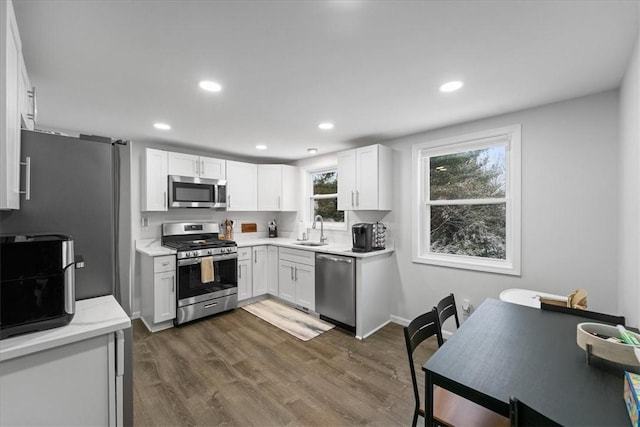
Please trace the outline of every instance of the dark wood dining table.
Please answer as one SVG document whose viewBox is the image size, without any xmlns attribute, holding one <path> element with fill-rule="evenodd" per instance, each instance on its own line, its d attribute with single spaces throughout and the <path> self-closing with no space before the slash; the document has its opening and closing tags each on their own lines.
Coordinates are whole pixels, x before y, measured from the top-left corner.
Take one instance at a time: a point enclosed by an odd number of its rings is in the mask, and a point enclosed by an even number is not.
<svg viewBox="0 0 640 427">
<path fill-rule="evenodd" d="M 594 320 L 564 313 L 546 311 L 487 298 L 449 339 L 422 367 L 425 374 L 425 426 L 433 426 L 433 404 L 432 389 L 435 384 L 505 416 L 509 417 L 509 398 L 514 396 L 544 415 L 564 426 L 630 426 L 630 421 L 623 398 L 624 370 L 640 372 L 638 367 L 623 366 L 593 356 L 587 364 L 585 352 L 576 343 L 577 324 Z"/>
</svg>

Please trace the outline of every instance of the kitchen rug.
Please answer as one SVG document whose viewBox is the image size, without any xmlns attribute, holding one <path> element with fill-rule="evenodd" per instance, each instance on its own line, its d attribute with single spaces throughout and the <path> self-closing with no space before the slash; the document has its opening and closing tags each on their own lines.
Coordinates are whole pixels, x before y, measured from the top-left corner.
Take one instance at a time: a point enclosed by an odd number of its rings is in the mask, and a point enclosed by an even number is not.
<svg viewBox="0 0 640 427">
<path fill-rule="evenodd" d="M 271 299 L 264 300 L 241 307 L 241 308 L 284 331 L 298 338 L 303 341 L 307 341 L 335 327 L 331 324 Z"/>
</svg>

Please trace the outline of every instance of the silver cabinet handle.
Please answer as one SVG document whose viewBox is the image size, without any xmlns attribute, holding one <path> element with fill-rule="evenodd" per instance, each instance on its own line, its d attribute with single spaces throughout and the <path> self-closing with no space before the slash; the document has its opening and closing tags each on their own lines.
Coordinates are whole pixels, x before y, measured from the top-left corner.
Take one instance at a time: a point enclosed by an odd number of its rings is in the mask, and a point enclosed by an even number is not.
<svg viewBox="0 0 640 427">
<path fill-rule="evenodd" d="M 291 271 L 291 280 L 294 281 L 294 270 L 293 266 L 290 267 Z"/>
<path fill-rule="evenodd" d="M 355 206 L 354 201 L 354 191 L 351 191 L 351 204 L 353 208 Z"/>
<path fill-rule="evenodd" d="M 205 165 L 204 160 L 201 160 L 200 163 L 200 175 L 205 175 Z"/>
<path fill-rule="evenodd" d="M 217 306 L 218 304 L 217 302 L 213 302 L 215 303 L 208 304 L 204 306 L 204 309 L 206 309 Z"/>
<path fill-rule="evenodd" d="M 231 201 L 231 197 L 229 194 L 227 197 L 227 208 L 230 208 L 231 206 L 230 199 Z"/>
<path fill-rule="evenodd" d="M 254 252 L 254 263 L 258 264 L 257 263 L 257 255 L 258 253 L 255 249 Z"/>
<path fill-rule="evenodd" d="M 36 88 L 34 85 L 31 90 L 27 91 L 28 97 L 32 98 L 33 102 L 32 113 L 26 116 L 33 121 L 35 125 L 37 122 L 37 101 Z"/>
<path fill-rule="evenodd" d="M 298 281 L 297 267 L 293 267 L 295 268 L 295 281 Z"/>
<path fill-rule="evenodd" d="M 175 293 L 175 276 L 171 276 L 172 284 L 172 293 Z"/>
<path fill-rule="evenodd" d="M 167 208 L 167 195 L 166 191 L 164 192 L 163 193 L 163 208 Z"/>
<path fill-rule="evenodd" d="M 360 191 L 356 190 L 356 207 L 359 207 L 359 192 Z"/>
<path fill-rule="evenodd" d="M 25 189 L 26 190 L 22 191 L 19 190 L 19 194 L 25 194 L 25 200 L 30 200 L 31 184 L 31 159 L 30 157 L 26 157 L 24 162 L 20 162 L 20 166 L 21 165 L 25 166 Z"/>
<path fill-rule="evenodd" d="M 242 268 L 240 264 L 238 267 L 238 278 L 241 279 L 242 277 L 242 273 L 241 275 Z"/>
</svg>

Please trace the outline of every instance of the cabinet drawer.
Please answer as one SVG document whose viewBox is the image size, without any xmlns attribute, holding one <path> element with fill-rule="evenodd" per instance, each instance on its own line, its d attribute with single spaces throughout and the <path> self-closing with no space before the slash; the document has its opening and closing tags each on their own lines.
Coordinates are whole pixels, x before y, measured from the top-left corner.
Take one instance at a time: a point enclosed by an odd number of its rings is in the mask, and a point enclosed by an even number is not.
<svg viewBox="0 0 640 427">
<path fill-rule="evenodd" d="M 243 248 L 238 248 L 238 253 L 237 251 L 238 257 L 238 261 L 247 260 L 251 260 L 252 248 L 250 247 L 241 247 Z"/>
<path fill-rule="evenodd" d="M 171 255 L 170 256 L 166 256 L 154 257 L 154 273 L 166 272 L 170 271 L 174 271 L 176 266 L 176 260 L 175 256 Z"/>
<path fill-rule="evenodd" d="M 302 250 L 286 248 L 279 248 L 279 259 L 303 264 L 313 266 L 315 265 L 315 252 L 313 251 Z"/>
</svg>

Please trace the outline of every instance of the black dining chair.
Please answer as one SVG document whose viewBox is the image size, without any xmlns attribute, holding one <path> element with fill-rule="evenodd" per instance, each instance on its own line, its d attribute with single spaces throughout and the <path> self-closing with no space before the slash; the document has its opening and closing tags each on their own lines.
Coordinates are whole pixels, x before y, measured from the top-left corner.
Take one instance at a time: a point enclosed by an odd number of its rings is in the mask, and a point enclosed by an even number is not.
<svg viewBox="0 0 640 427">
<path fill-rule="evenodd" d="M 510 427 L 550 427 L 560 426 L 562 425 L 550 419 L 524 403 L 513 396 L 510 399 Z"/>
<path fill-rule="evenodd" d="M 446 320 L 452 316 L 456 317 L 455 318 L 456 328 L 460 328 L 460 324 L 454 295 L 452 292 L 450 295 L 440 300 L 436 307 L 434 307 L 437 311 L 440 324 L 442 326 Z"/>
<path fill-rule="evenodd" d="M 506 418 L 442 388 L 435 386 L 433 390 L 433 418 L 437 424 L 445 426 L 463 426 L 468 425 L 494 427 L 508 426 L 510 421 Z M 417 347 L 427 339 L 435 336 L 439 347 L 443 344 L 443 340 L 437 311 L 436 308 L 415 318 L 408 326 L 404 327 L 404 333 L 409 362 L 415 400 L 415 405 L 412 426 L 416 426 L 419 415 L 425 417 L 425 411 L 421 405 L 418 384 L 415 370 L 413 354 Z"/>
</svg>

